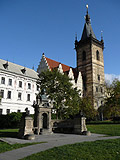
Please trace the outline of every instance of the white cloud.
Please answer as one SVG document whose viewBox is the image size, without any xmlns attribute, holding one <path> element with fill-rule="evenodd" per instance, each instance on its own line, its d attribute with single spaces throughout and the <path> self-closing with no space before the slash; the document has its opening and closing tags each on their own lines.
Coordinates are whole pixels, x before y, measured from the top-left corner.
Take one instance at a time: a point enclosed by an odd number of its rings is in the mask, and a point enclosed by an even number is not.
<svg viewBox="0 0 120 160">
<path fill-rule="evenodd" d="M 109 83 L 112 83 L 113 80 L 116 79 L 120 80 L 120 75 L 110 74 L 105 74 L 105 81 Z"/>
</svg>

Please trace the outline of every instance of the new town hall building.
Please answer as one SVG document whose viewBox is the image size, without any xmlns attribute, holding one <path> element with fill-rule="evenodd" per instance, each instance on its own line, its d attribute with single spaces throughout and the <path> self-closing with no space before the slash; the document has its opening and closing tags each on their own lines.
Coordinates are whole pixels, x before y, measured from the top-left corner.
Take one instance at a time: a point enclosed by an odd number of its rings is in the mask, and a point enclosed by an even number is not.
<svg viewBox="0 0 120 160">
<path fill-rule="evenodd" d="M 28 108 L 31 114 L 33 114 L 34 110 L 32 106 L 33 105 L 33 101 L 36 100 L 36 95 L 37 95 L 39 91 L 39 87 L 36 82 L 37 82 L 38 76 L 41 72 L 47 69 L 51 70 L 54 68 L 58 68 L 59 71 L 68 75 L 71 79 L 71 81 L 73 85 L 73 87 L 76 87 L 81 90 L 81 97 L 83 96 L 87 96 L 92 98 L 93 104 L 96 109 L 103 103 L 104 93 L 104 66 L 103 55 L 104 43 L 102 38 L 101 36 L 101 41 L 98 40 L 95 35 L 92 29 L 90 21 L 90 17 L 88 13 L 88 9 L 87 7 L 87 12 L 85 18 L 85 23 L 82 35 L 80 40 L 78 41 L 76 36 L 75 45 L 75 46 L 77 61 L 77 67 L 73 68 L 64 64 L 58 62 L 48 58 L 43 54 L 40 62 L 38 66 L 37 72 L 32 69 L 26 68 L 22 66 L 0 59 L 0 86 L 1 94 L 2 98 L 0 106 L 0 114 L 7 114 L 13 112 L 24 112 L 26 107 Z"/>
</svg>

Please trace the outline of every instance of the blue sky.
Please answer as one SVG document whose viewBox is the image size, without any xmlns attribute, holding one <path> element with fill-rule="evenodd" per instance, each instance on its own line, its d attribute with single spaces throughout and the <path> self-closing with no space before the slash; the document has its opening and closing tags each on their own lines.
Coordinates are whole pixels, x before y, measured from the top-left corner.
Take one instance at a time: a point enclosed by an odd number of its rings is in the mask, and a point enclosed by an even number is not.
<svg viewBox="0 0 120 160">
<path fill-rule="evenodd" d="M 90 5 L 89 6 L 89 12 L 91 19 L 92 27 L 96 36 L 100 41 L 101 34 L 101 30 L 103 31 L 103 35 L 105 44 L 104 55 L 105 73 L 109 74 L 120 75 L 120 37 L 120 0 L 98 0 L 100 1 L 94 0 L 0 0 L 0 59 L 4 59 L 30 68 L 34 65 L 36 69 L 40 61 L 43 51 L 46 56 L 50 58 L 70 66 L 75 67 L 76 65 L 76 53 L 74 47 L 75 34 L 77 31 L 78 40 L 80 40 L 84 25 L 84 17 L 86 13 L 86 4 Z"/>
</svg>

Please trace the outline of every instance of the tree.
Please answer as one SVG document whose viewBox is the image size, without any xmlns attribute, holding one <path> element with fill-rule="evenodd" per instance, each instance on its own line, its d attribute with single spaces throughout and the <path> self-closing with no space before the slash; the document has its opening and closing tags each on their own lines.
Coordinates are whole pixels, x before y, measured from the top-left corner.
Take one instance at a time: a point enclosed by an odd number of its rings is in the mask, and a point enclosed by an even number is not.
<svg viewBox="0 0 120 160">
<path fill-rule="evenodd" d="M 39 76 L 38 84 L 40 84 L 40 93 L 42 96 L 44 89 L 46 94 L 51 101 L 54 101 L 54 106 L 57 112 L 57 119 L 58 117 L 63 118 L 67 118 L 71 115 L 74 116 L 74 115 L 79 113 L 82 110 L 87 117 L 91 116 L 94 111 L 94 108 L 90 102 L 90 100 L 83 98 L 81 100 L 80 94 L 80 90 L 77 90 L 77 88 L 73 88 L 72 85 L 73 84 L 69 81 L 71 80 L 66 74 L 62 74 L 57 70 L 53 70 L 52 72 L 48 70 L 46 72 L 42 72 Z"/>
<path fill-rule="evenodd" d="M 111 118 L 120 116 L 120 81 L 116 79 L 112 82 L 112 84 L 108 86 L 106 90 L 107 90 L 107 95 L 105 101 L 105 105 L 103 106 L 103 110 L 104 116 L 108 118 L 113 117 Z"/>
<path fill-rule="evenodd" d="M 67 100 L 69 100 L 65 103 L 70 107 L 66 108 L 66 115 L 75 115 L 79 113 L 80 115 L 80 111 L 85 117 L 90 118 L 94 118 L 96 116 L 97 112 L 94 108 L 94 106 L 92 104 L 92 99 L 89 97 L 83 97 L 81 98 L 79 94 L 80 91 L 79 91 L 75 88 L 70 95 Z"/>
<path fill-rule="evenodd" d="M 67 100 L 70 94 L 73 90 L 72 85 L 68 76 L 64 74 L 62 74 L 58 71 L 54 69 L 52 72 L 48 70 L 46 72 L 42 72 L 39 76 L 38 84 L 40 84 L 40 90 L 41 88 L 40 94 L 43 94 L 44 89 L 45 91 L 45 92 L 48 97 L 51 101 L 54 101 L 54 106 L 57 112 L 57 119 L 59 115 L 59 117 L 62 117 L 62 113 L 65 111 L 63 111 L 65 107 Z"/>
</svg>

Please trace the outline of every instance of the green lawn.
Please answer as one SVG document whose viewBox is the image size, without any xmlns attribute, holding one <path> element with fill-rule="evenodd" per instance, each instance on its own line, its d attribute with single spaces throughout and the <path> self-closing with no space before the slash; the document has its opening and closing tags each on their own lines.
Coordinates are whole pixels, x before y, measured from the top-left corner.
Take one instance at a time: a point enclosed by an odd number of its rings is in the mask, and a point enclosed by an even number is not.
<svg viewBox="0 0 120 160">
<path fill-rule="evenodd" d="M 15 144 L 11 145 L 7 143 L 0 141 L 0 153 L 8 151 L 19 148 L 24 147 L 31 145 L 43 143 L 45 143 L 45 142 L 31 143 L 19 144 Z M 1 129 L 0 132 L 0 138 L 5 137 L 12 137 L 16 138 L 18 133 L 18 129 Z"/>
<path fill-rule="evenodd" d="M 54 147 L 56 148 L 51 149 L 35 154 L 32 155 L 22 159 L 23 160 L 120 160 L 120 139 L 117 139 L 113 140 L 105 140 L 92 142 L 76 143 L 78 144 L 67 145 L 59 147 Z"/>
<path fill-rule="evenodd" d="M 87 128 L 90 132 L 91 130 L 91 133 L 106 134 L 106 135 L 115 136 L 120 136 L 120 124 L 98 124 L 96 125 L 87 125 Z"/>
<path fill-rule="evenodd" d="M 18 130 L 20 129 L 1 129 L 0 132 L 0 138 L 5 137 L 11 137 L 16 138 L 18 134 Z"/>
<path fill-rule="evenodd" d="M 3 142 L 0 142 L 0 153 L 8 151 L 19 148 L 24 147 L 31 145 L 43 143 L 48 143 L 46 142 L 41 142 L 35 143 L 31 143 L 19 144 L 15 144 L 11 145 L 7 143 Z"/>
<path fill-rule="evenodd" d="M 98 125 L 98 124 L 96 125 L 87 125 L 88 130 L 92 132 L 93 133 L 105 134 L 113 136 L 120 136 L 120 124 L 102 124 Z M 29 144 L 31 143 L 27 144 L 29 143 L 25 144 L 16 144 L 12 145 L 2 142 L 0 142 L 0 153 L 3 152 L 10 150 L 11 150 L 22 147 L 35 144 L 36 143 Z M 7 129 L 5 130 L 0 130 L 0 138 L 5 137 L 17 137 L 18 131 L 18 129 Z M 97 147 L 98 144 L 101 145 L 99 144 L 104 142 L 100 142 L 98 141 L 96 142 L 89 142 L 93 145 L 95 143 Z M 108 144 L 108 149 L 110 144 L 111 144 L 111 140 L 110 142 L 106 142 L 106 147 Z M 119 143 L 119 147 L 120 145 L 120 141 L 118 140 L 114 141 L 116 140 L 113 140 L 114 143 L 118 141 Z M 53 150 L 56 152 L 55 150 L 59 150 L 56 148 Z M 80 143 L 79 145 L 81 146 Z M 78 147 L 78 144 L 77 145 Z"/>
</svg>

